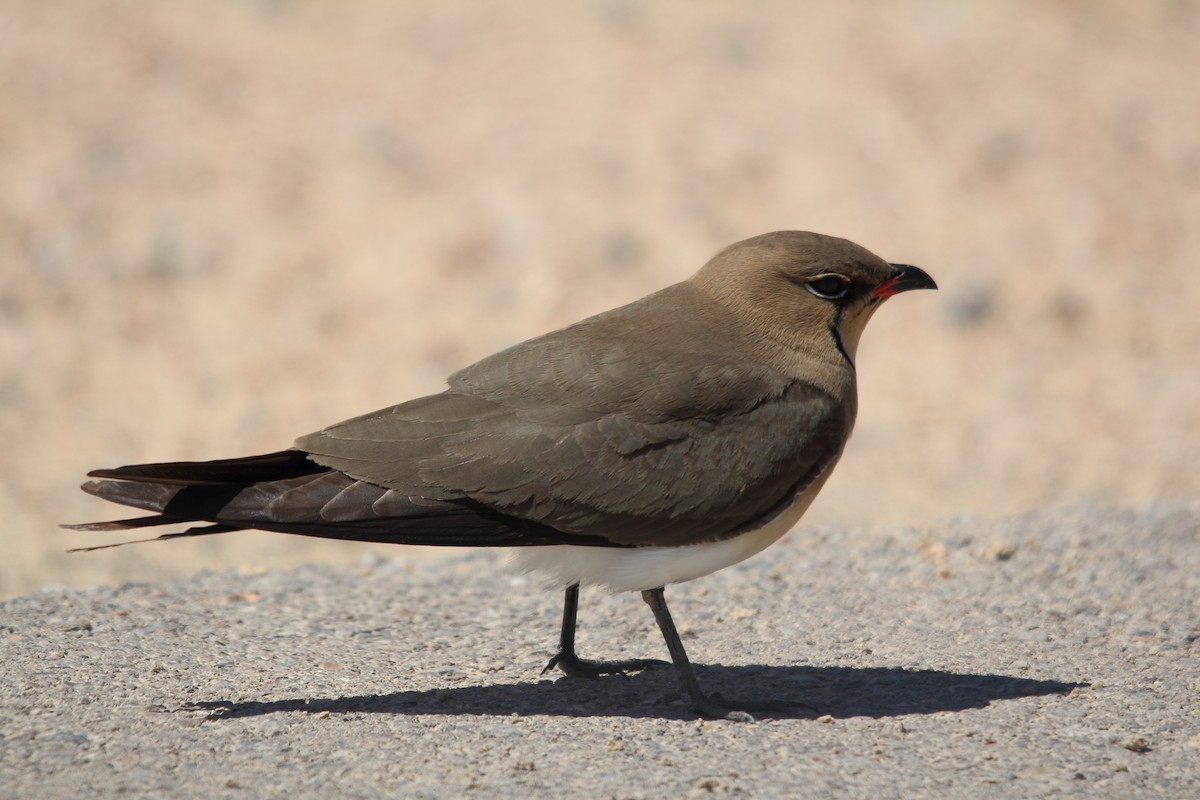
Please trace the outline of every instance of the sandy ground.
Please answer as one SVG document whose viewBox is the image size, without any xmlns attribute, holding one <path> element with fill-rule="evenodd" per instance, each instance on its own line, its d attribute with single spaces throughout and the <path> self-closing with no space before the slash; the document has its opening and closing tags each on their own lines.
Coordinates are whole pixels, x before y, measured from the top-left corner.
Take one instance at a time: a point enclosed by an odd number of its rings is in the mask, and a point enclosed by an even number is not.
<svg viewBox="0 0 1200 800">
<path fill-rule="evenodd" d="M 47 583 L 84 584 L 180 576 L 205 565 L 271 565 L 362 559 L 366 548 L 259 535 L 68 556 L 65 548 L 91 541 L 54 525 L 118 514 L 75 490 L 86 469 L 148 460 L 199 459 L 273 450 L 322 425 L 439 388 L 446 373 L 494 350 L 686 277 L 720 246 L 768 230 L 797 227 L 850 237 L 890 259 L 923 265 L 944 290 L 899 298 L 875 318 L 860 351 L 861 414 L 849 452 L 808 518 L 815 523 L 929 524 L 964 511 L 987 516 L 1083 501 L 1120 505 L 1196 497 L 1200 486 L 1200 289 L 1194 253 L 1200 252 L 1200 5 L 1194 2 L 746 4 L 606 0 L 582 3 L 184 2 L 0 0 L 0 512 L 6 534 L 0 597 L 29 592 Z"/>
</svg>

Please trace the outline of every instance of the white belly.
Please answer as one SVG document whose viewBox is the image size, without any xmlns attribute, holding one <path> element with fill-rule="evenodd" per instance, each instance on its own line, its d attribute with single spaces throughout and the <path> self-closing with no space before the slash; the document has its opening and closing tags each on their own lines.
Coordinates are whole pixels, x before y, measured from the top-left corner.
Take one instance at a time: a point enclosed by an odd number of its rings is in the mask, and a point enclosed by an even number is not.
<svg viewBox="0 0 1200 800">
<path fill-rule="evenodd" d="M 832 465 L 796 496 L 792 504 L 762 527 L 725 540 L 680 547 L 654 547 L 620 548 L 567 545 L 523 547 L 513 548 L 512 564 L 522 571 L 540 574 L 553 586 L 564 587 L 574 583 L 584 586 L 601 586 L 613 591 L 639 591 L 691 580 L 709 574 L 747 559 L 774 543 L 793 527 L 807 509 L 831 472 Z"/>
</svg>

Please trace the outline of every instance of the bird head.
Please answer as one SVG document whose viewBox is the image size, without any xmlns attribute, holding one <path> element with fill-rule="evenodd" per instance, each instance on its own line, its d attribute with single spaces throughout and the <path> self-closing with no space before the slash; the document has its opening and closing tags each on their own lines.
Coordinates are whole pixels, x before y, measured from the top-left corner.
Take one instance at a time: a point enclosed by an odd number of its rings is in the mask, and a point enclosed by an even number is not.
<svg viewBox="0 0 1200 800">
<path fill-rule="evenodd" d="M 768 337 L 794 350 L 843 359 L 852 366 L 857 346 L 865 324 L 882 302 L 898 293 L 915 289 L 937 289 L 934 279 L 918 267 L 890 263 L 848 240 L 807 232 L 783 231 L 760 235 L 734 244 L 717 253 L 691 280 L 698 289 L 742 316 Z"/>
</svg>

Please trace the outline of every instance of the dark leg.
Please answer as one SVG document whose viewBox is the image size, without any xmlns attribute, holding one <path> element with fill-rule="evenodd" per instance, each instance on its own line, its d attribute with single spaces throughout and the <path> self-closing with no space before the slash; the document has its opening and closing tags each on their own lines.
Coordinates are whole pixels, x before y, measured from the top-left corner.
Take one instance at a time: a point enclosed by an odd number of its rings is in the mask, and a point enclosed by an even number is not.
<svg viewBox="0 0 1200 800">
<path fill-rule="evenodd" d="M 575 650 L 575 638 L 579 591 L 579 584 L 572 584 L 566 588 L 559 649 L 542 671 L 543 675 L 558 666 L 568 676 L 593 678 L 608 674 L 620 674 L 667 663 L 656 659 L 635 659 L 623 661 L 597 661 L 580 659 Z"/>
<path fill-rule="evenodd" d="M 716 700 L 704 694 L 701 689 L 672 619 L 664 597 L 663 587 L 642 591 L 642 598 L 650 606 L 664 638 L 678 675 L 681 687 L 688 697 L 690 706 L 696 712 L 707 717 L 728 719 L 742 721 L 753 721 L 753 717 L 744 711 L 734 710 L 723 706 Z"/>
</svg>

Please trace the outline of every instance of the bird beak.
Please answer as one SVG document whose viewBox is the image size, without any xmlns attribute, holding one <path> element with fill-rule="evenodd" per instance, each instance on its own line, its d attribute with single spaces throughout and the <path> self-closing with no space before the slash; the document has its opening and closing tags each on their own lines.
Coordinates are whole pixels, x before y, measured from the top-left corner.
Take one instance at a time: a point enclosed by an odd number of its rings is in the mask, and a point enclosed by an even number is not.
<svg viewBox="0 0 1200 800">
<path fill-rule="evenodd" d="M 872 290 L 871 295 L 875 299 L 883 300 L 901 292 L 918 289 L 938 289 L 935 281 L 923 270 L 915 266 L 900 264 L 890 264 L 893 271 L 892 276 Z"/>
</svg>

